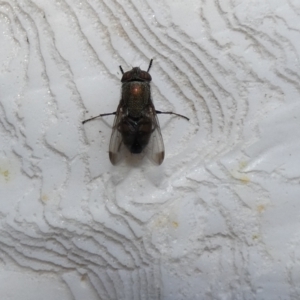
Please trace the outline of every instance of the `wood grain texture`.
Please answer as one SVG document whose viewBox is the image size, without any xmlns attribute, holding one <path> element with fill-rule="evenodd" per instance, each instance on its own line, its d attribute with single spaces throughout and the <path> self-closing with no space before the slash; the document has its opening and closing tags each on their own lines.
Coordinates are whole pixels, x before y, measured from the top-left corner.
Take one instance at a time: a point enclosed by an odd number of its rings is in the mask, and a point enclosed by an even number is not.
<svg viewBox="0 0 300 300">
<path fill-rule="evenodd" d="M 9 0 L 0 2 L 0 235 L 0 277 L 7 278 L 8 285 L 2 287 L 1 299 L 61 299 L 291 299 L 299 299 L 299 193 L 299 150 L 300 90 L 299 69 L 300 7 L 298 1 L 222 1 L 56 0 Z M 131 157 L 118 167 L 111 166 L 107 153 L 113 118 L 107 117 L 82 125 L 82 120 L 96 115 L 115 111 L 120 98 L 121 76 L 119 65 L 126 71 L 136 66 L 146 69 L 152 57 L 154 61 L 151 69 L 153 102 L 158 110 L 175 112 L 188 116 L 191 122 L 166 115 L 159 115 L 167 155 L 162 166 L 154 166 L 144 158 Z M 55 291 L 44 293 L 52 284 L 58 287 Z M 21 278 L 10 276 L 11 272 L 17 272 Z"/>
</svg>

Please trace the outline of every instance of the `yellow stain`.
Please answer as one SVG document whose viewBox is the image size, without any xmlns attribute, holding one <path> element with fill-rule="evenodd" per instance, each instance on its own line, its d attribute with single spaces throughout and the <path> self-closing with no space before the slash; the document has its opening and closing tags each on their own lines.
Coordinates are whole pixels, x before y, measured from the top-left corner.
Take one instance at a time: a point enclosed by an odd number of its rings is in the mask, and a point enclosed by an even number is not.
<svg viewBox="0 0 300 300">
<path fill-rule="evenodd" d="M 232 169 L 231 171 L 231 175 L 236 179 L 241 181 L 242 183 L 246 184 L 250 182 L 250 178 L 242 172 L 245 167 L 247 166 L 247 162 L 245 161 L 240 161 L 237 169 Z"/>
<path fill-rule="evenodd" d="M 44 202 L 44 203 L 48 201 L 48 199 L 49 199 L 47 195 L 42 195 L 42 202 Z"/>
<path fill-rule="evenodd" d="M 232 170 L 231 174 L 233 178 L 234 178 L 241 181 L 242 183 L 246 184 L 250 182 L 250 178 L 249 177 L 245 175 L 240 173 L 240 172 L 233 170 Z"/>
<path fill-rule="evenodd" d="M 244 183 L 246 184 L 250 182 L 250 178 L 249 177 L 245 175 L 241 175 L 240 178 L 237 178 L 240 180 Z"/>
<path fill-rule="evenodd" d="M 258 240 L 259 239 L 259 235 L 255 234 L 252 236 L 253 241 L 254 240 Z"/>
<path fill-rule="evenodd" d="M 4 170 L 0 169 L 0 173 L 4 178 L 6 182 L 8 182 L 10 178 L 10 175 L 9 170 Z"/>
<path fill-rule="evenodd" d="M 178 222 L 173 221 L 172 224 L 173 227 L 176 228 L 179 226 Z"/>
<path fill-rule="evenodd" d="M 240 161 L 239 163 L 239 167 L 240 169 L 244 169 L 247 165 L 247 162 L 245 161 Z"/>
<path fill-rule="evenodd" d="M 261 213 L 265 211 L 265 205 L 259 205 L 257 206 L 257 210 L 260 214 Z"/>
<path fill-rule="evenodd" d="M 18 159 L 17 161 L 14 157 L 10 159 L 9 157 L 5 157 L 5 158 L 0 156 L 0 183 L 10 184 L 14 182 L 13 181 L 19 173 L 20 169 L 20 165 Z"/>
<path fill-rule="evenodd" d="M 153 227 L 166 228 L 175 228 L 175 229 L 179 227 L 179 223 L 177 221 L 173 221 L 168 217 L 160 217 L 162 218 L 158 218 L 153 224 Z"/>
<path fill-rule="evenodd" d="M 155 226 L 153 227 L 161 227 L 163 224 L 164 223 L 162 219 L 161 218 L 157 218 L 159 219 L 156 219 L 153 225 Z"/>
</svg>

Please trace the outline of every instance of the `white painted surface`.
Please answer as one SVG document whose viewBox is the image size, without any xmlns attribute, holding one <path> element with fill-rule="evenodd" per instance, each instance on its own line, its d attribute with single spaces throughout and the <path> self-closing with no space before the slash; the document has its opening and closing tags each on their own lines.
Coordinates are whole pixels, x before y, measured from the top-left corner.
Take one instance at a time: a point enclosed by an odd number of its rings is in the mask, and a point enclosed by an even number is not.
<svg viewBox="0 0 300 300">
<path fill-rule="evenodd" d="M 0 216 L 0 231 L 1 299 L 19 300 L 50 299 L 300 299 L 300 217 L 300 136 L 299 132 L 300 112 L 299 56 L 300 52 L 300 2 L 295 0 L 283 1 L 95 1 L 9 0 L 0 2 Z M 107 152 L 113 118 L 109 117 L 82 125 L 81 121 L 91 116 L 116 110 L 120 95 L 120 64 L 125 71 L 136 65 L 146 70 L 151 57 L 155 59 L 151 70 L 153 100 L 158 110 L 172 110 L 190 117 L 190 122 L 175 117 L 159 116 L 165 143 L 166 157 L 162 167 L 155 166 L 145 159 L 134 165 L 122 164 L 116 168 L 110 164 Z"/>
</svg>

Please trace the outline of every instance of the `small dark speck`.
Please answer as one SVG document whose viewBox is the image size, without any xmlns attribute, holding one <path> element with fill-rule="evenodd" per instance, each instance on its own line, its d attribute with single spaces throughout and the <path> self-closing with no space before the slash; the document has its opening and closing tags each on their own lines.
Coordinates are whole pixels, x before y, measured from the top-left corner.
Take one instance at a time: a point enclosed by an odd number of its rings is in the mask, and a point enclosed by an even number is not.
<svg viewBox="0 0 300 300">
<path fill-rule="evenodd" d="M 83 274 L 81 277 L 81 281 L 86 281 L 87 279 L 87 274 Z"/>
</svg>

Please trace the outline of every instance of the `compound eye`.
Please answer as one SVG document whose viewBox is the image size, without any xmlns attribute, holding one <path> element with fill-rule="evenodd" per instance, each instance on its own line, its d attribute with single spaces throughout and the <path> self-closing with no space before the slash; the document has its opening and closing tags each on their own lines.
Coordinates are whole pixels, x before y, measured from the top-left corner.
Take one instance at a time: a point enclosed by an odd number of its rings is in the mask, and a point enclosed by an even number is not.
<svg viewBox="0 0 300 300">
<path fill-rule="evenodd" d="M 147 72 L 145 71 L 141 71 L 139 76 L 140 76 L 141 79 L 147 81 L 151 81 L 152 79 L 151 75 Z"/>
<path fill-rule="evenodd" d="M 122 77 L 121 82 L 125 82 L 131 80 L 132 78 L 132 71 L 127 71 L 129 72 L 125 72 Z"/>
</svg>

